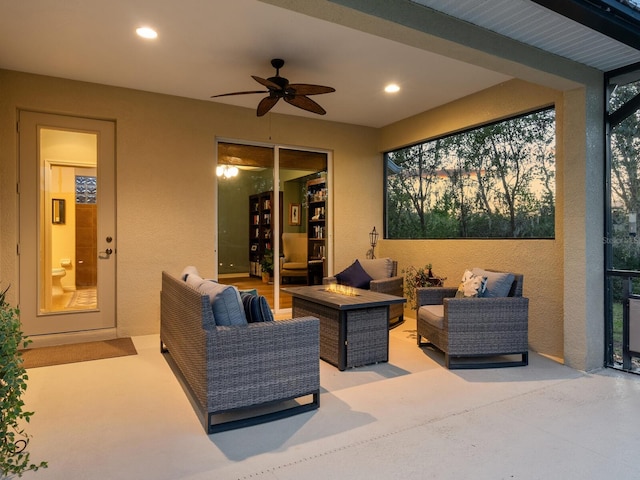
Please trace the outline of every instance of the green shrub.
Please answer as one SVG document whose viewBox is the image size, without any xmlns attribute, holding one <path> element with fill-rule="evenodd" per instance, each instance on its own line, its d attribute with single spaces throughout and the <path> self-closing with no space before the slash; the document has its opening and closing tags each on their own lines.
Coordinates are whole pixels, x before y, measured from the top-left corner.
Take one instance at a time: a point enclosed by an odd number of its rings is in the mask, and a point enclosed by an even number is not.
<svg viewBox="0 0 640 480">
<path fill-rule="evenodd" d="M 0 474 L 1 478 L 7 478 L 11 475 L 22 476 L 23 472 L 47 467 L 47 462 L 42 462 L 38 464 L 31 463 L 30 454 L 26 450 L 30 437 L 20 425 L 24 422 L 29 422 L 33 412 L 23 411 L 24 403 L 21 398 L 27 387 L 28 378 L 19 349 L 24 348 L 31 342 L 23 336 L 19 316 L 19 310 L 10 306 L 5 300 L 8 287 L 0 293 Z"/>
</svg>

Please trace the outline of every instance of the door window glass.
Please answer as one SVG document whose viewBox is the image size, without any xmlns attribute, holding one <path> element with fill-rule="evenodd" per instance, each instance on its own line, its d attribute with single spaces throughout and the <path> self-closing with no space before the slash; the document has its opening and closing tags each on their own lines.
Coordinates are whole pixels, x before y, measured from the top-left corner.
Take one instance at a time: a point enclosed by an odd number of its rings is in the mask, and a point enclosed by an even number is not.
<svg viewBox="0 0 640 480">
<path fill-rule="evenodd" d="M 40 132 L 40 159 L 44 176 L 41 193 L 40 249 L 39 304 L 41 313 L 66 311 L 89 310 L 97 308 L 97 175 L 97 134 L 42 128 Z"/>
</svg>

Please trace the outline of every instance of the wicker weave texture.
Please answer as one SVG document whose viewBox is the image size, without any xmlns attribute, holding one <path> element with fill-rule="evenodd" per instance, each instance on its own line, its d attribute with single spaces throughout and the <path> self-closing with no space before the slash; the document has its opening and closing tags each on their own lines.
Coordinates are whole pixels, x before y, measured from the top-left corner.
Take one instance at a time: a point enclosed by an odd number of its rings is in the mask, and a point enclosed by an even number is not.
<svg viewBox="0 0 640 480">
<path fill-rule="evenodd" d="M 384 362 L 388 361 L 388 342 L 389 338 L 388 327 L 388 307 L 377 307 L 359 310 L 347 311 L 347 367 L 355 367 L 380 362 Z"/>
<path fill-rule="evenodd" d="M 210 319 L 213 323 L 213 315 L 207 296 L 203 297 L 200 293 L 163 271 L 162 277 L 161 308 L 160 337 L 183 375 L 190 386 L 201 409 L 206 409 L 207 402 L 206 361 L 205 347 L 206 341 L 206 335 L 202 327 L 203 319 Z"/>
<path fill-rule="evenodd" d="M 522 296 L 523 275 L 514 273 L 515 279 L 509 297 L 495 298 L 452 298 L 455 294 L 456 288 L 431 287 L 417 289 L 417 307 L 430 304 L 444 304 L 444 324 L 441 330 L 418 316 L 417 323 L 418 338 L 423 337 L 451 357 L 467 357 L 518 354 L 526 354 L 528 350 L 528 299 Z"/>
<path fill-rule="evenodd" d="M 504 297 L 506 298 L 452 299 L 444 299 L 444 328 L 448 333 L 448 339 L 447 352 L 451 355 L 487 355 L 526 352 L 528 347 L 528 299 L 521 297 Z"/>
<path fill-rule="evenodd" d="M 450 298 L 455 296 L 458 287 L 422 287 L 416 289 L 416 309 L 417 311 L 421 305 L 442 305 L 444 298 Z"/>
<path fill-rule="evenodd" d="M 256 323 L 235 327 L 215 327 L 203 329 L 202 325 L 214 321 L 208 296 L 202 295 L 185 283 L 163 272 L 161 299 L 161 338 L 194 394 L 203 412 L 211 414 L 317 393 L 320 387 L 319 372 L 319 320 L 315 318 L 299 318 L 279 321 Z"/>
<path fill-rule="evenodd" d="M 208 407 L 210 412 L 215 413 L 246 406 L 306 395 L 319 390 L 319 322 L 317 318 L 305 317 L 287 320 L 250 324 L 245 327 L 217 327 L 214 331 L 208 332 L 207 353 L 208 363 L 207 374 L 209 379 L 208 394 Z"/>
<path fill-rule="evenodd" d="M 320 327 L 319 340 L 320 358 L 330 363 L 335 366 L 338 366 L 340 357 L 339 332 L 339 311 L 322 305 L 316 304 L 307 300 L 298 298 L 293 299 L 292 313 L 293 317 L 297 318 L 299 317 L 314 316 L 318 318 Z"/>
<path fill-rule="evenodd" d="M 380 362 L 388 361 L 388 347 L 389 343 L 388 326 L 388 307 L 365 308 L 341 312 L 337 309 L 319 304 L 300 298 L 293 298 L 293 316 L 310 315 L 320 319 L 320 357 L 335 366 L 340 366 L 342 354 L 345 368 L 350 368 Z M 346 322 L 346 345 L 341 345 L 340 336 L 341 321 Z"/>
<path fill-rule="evenodd" d="M 371 291 L 402 297 L 404 296 L 404 280 L 402 276 L 394 276 L 387 279 L 370 281 L 370 287 Z M 399 303 L 389 305 L 389 317 L 390 319 L 403 316 L 404 312 L 404 303 Z M 397 262 L 394 262 L 395 265 L 397 270 Z"/>
</svg>

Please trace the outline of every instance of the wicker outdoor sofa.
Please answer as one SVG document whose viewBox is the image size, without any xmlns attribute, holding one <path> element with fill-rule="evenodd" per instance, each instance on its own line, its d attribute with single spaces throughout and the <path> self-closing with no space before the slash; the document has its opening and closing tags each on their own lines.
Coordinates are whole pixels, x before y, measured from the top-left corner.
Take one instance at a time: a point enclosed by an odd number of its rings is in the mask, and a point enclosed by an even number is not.
<svg viewBox="0 0 640 480">
<path fill-rule="evenodd" d="M 528 365 L 528 299 L 523 296 L 523 275 L 514 273 L 511 285 L 506 287 L 507 296 L 486 298 L 455 298 L 457 287 L 426 287 L 416 289 L 417 305 L 417 342 L 420 347 L 433 346 L 444 353 L 446 367 L 450 369 L 459 368 L 477 368 L 519 366 Z M 509 356 L 520 356 L 521 360 L 512 360 Z M 485 272 L 504 273 L 491 270 Z M 422 338 L 429 340 L 423 343 Z"/>
<path fill-rule="evenodd" d="M 311 317 L 253 323 L 237 326 L 220 326 L 216 324 L 209 296 L 193 288 L 182 280 L 163 271 L 162 276 L 160 337 L 161 351 L 167 354 L 167 360 L 184 386 L 202 421 L 207 434 L 264 422 L 319 408 L 319 319 Z"/>
</svg>

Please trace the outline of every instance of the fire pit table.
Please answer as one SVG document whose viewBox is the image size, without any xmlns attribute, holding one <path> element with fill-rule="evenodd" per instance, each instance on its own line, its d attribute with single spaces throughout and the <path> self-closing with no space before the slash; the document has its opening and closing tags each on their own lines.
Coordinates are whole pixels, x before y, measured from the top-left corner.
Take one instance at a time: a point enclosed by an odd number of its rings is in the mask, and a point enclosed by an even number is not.
<svg viewBox="0 0 640 480">
<path fill-rule="evenodd" d="M 327 290 L 332 286 L 317 286 L 291 287 L 283 290 L 292 296 L 292 317 L 314 316 L 320 319 L 320 357 L 340 370 L 375 363 L 388 361 L 389 351 L 389 305 L 406 302 L 406 298 L 365 290 L 352 288 L 342 291 Z"/>
</svg>

